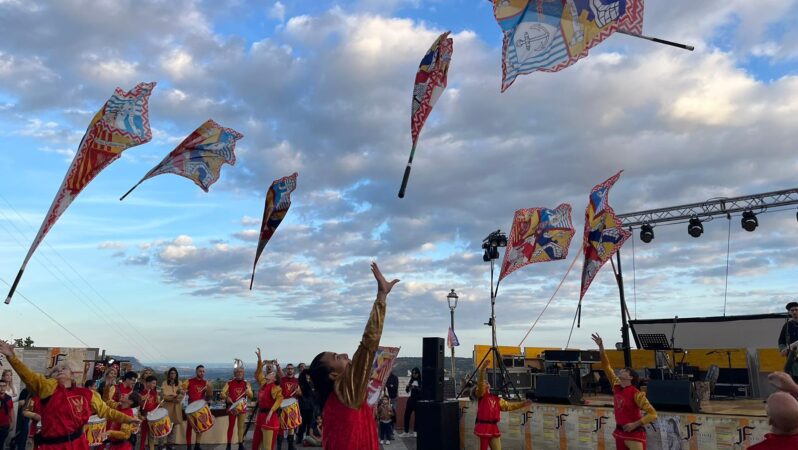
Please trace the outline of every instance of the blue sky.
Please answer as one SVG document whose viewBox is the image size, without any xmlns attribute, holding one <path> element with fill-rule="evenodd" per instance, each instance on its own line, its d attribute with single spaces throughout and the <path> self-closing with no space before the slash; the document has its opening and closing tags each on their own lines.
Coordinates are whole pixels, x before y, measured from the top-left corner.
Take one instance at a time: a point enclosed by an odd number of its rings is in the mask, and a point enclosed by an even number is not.
<svg viewBox="0 0 798 450">
<path fill-rule="evenodd" d="M 260 1 L 187 1 L 48 2 L 0 0 L 0 216 L 0 287 L 12 281 L 92 117 L 117 86 L 127 90 L 139 82 L 158 81 L 150 102 L 153 142 L 129 150 L 100 174 L 61 217 L 32 259 L 11 306 L 2 305 L 5 338 L 29 336 L 41 345 L 90 345 L 152 361 L 222 362 L 251 356 L 256 345 L 281 360 L 308 360 L 321 350 L 354 352 L 375 293 L 367 263 L 376 259 L 386 274 L 403 279 L 392 296 L 382 343 L 402 346 L 404 355 L 420 355 L 422 336 L 444 336 L 450 319 L 445 296 L 454 287 L 461 297 L 456 316 L 460 355 L 469 355 L 474 344 L 489 342 L 488 268 L 481 260 L 481 239 L 497 227 L 507 231 L 515 209 L 571 203 L 577 232 L 569 251 L 578 252 L 588 190 L 620 169 L 626 170 L 610 195 L 618 213 L 795 187 L 798 36 L 794 1 L 677 1 L 646 4 L 644 33 L 696 46 L 690 53 L 621 35 L 613 36 L 564 72 L 524 75 L 500 95 L 501 37 L 489 2 L 457 0 Z M 727 225 L 724 219 L 708 223 L 701 239 L 689 238 L 683 225 L 658 228 L 654 243 L 628 242 L 623 253 L 627 295 L 638 318 L 706 316 L 726 314 L 777 312 L 794 296 L 796 217 L 792 209 L 763 215 L 756 233 L 745 233 L 733 217 L 728 287 L 725 291 Z M 122 203 L 117 199 L 208 117 L 241 132 L 236 165 L 223 167 L 220 181 L 206 194 L 186 179 L 169 174 L 146 181 Z M 418 61 L 438 34 L 451 29 L 455 48 L 446 89 L 422 134 L 406 199 L 395 198 L 409 149 L 410 92 Z M 565 273 L 570 260 L 522 268 L 503 282 L 497 305 L 499 343 L 517 345 Z M 587 348 L 591 330 L 619 341 L 617 288 L 608 265 L 602 270 L 584 300 L 582 328 L 575 331 L 571 342 Z M 265 192 L 272 180 L 296 172 L 300 173 L 290 212 L 260 259 L 253 292 L 248 286 Z M 580 261 L 525 345 L 564 346 L 578 297 Z M 26 296 L 78 337 L 64 331 L 26 301 Z"/>
</svg>

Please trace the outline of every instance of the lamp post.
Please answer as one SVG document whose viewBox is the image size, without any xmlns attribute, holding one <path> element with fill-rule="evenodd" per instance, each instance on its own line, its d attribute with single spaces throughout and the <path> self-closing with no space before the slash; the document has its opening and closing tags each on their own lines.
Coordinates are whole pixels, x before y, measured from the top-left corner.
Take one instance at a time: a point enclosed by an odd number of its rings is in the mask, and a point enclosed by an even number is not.
<svg viewBox="0 0 798 450">
<path fill-rule="evenodd" d="M 451 291 L 447 296 L 447 300 L 450 311 L 451 317 L 451 332 L 454 336 L 454 313 L 459 298 L 454 289 L 451 289 Z M 451 351 L 451 356 L 452 376 L 453 384 L 456 390 L 457 384 L 455 366 L 455 349 L 454 342 L 452 342 Z"/>
</svg>

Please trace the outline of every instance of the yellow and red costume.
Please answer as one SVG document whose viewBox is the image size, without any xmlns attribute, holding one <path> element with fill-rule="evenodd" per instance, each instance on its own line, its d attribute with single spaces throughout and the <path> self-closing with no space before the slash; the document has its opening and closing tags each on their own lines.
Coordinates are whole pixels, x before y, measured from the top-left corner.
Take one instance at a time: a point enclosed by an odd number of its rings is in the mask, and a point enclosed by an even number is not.
<svg viewBox="0 0 798 450">
<path fill-rule="evenodd" d="M 266 377 L 263 373 L 263 364 L 259 360 L 255 373 L 255 377 L 260 386 L 258 397 L 258 412 L 252 446 L 253 450 L 260 450 L 260 445 L 262 441 L 267 446 L 267 450 L 273 450 L 276 443 L 276 434 L 280 429 L 280 424 L 277 411 L 281 404 L 283 399 L 282 388 L 274 383 L 267 383 Z"/>
<path fill-rule="evenodd" d="M 226 401 L 228 406 L 243 398 L 248 401 L 254 397 L 253 391 L 250 383 L 245 380 L 239 380 L 234 378 L 226 383 L 221 392 L 221 399 Z M 228 416 L 227 445 L 231 444 L 234 427 L 237 423 L 238 439 L 239 444 L 244 442 L 244 431 L 247 411 L 246 408 L 243 412 L 237 413 L 228 412 Z"/>
<path fill-rule="evenodd" d="M 493 447 L 497 445 L 494 440 L 498 441 L 501 435 L 498 425 L 501 417 L 501 411 L 512 411 L 524 408 L 527 404 L 524 402 L 509 402 L 490 392 L 485 382 L 485 372 L 486 368 L 482 367 L 479 371 L 476 393 L 478 401 L 477 412 L 474 430 L 474 434 L 480 438 L 480 450 L 486 450 L 489 446 Z"/>
<path fill-rule="evenodd" d="M 646 434 L 644 426 L 657 419 L 657 414 L 654 408 L 648 401 L 644 392 L 639 391 L 635 386 L 622 387 L 619 379 L 616 375 L 605 352 L 602 352 L 602 367 L 612 386 L 616 429 L 612 432 L 616 442 L 616 449 L 623 450 L 629 448 L 646 449 Z M 633 423 L 640 420 L 640 426 L 634 430 L 628 432 L 623 430 L 623 425 Z M 641 410 L 646 411 L 645 415 L 641 415 Z"/>
<path fill-rule="evenodd" d="M 121 424 L 113 422 L 109 425 L 108 436 L 110 443 L 109 450 L 133 450 L 132 443 L 130 442 L 130 438 L 134 430 L 134 426 L 129 424 Z M 124 408 L 117 411 L 128 416 L 133 417 L 133 412 L 132 408 Z"/>
<path fill-rule="evenodd" d="M 386 309 L 386 296 L 378 293 L 360 343 L 350 363 L 334 383 L 332 392 L 324 404 L 322 414 L 324 429 L 322 436 L 322 445 L 325 450 L 379 450 L 380 446 L 378 439 L 377 427 L 373 411 L 366 400 L 373 361 L 381 337 Z"/>
<path fill-rule="evenodd" d="M 127 396 L 134 391 L 134 386 L 128 387 L 124 382 L 118 384 L 113 390 L 111 398 L 112 399 L 109 405 L 113 409 L 117 408 L 121 398 Z"/>
<path fill-rule="evenodd" d="M 33 372 L 14 355 L 7 359 L 31 393 L 40 397 L 42 424 L 42 428 L 36 439 L 39 450 L 88 450 L 88 443 L 83 430 L 93 412 L 99 416 L 115 422 L 126 423 L 133 423 L 132 418 L 110 408 L 97 393 L 74 384 L 68 388 L 59 383 L 56 379 L 46 378 L 42 375 Z"/>
<path fill-rule="evenodd" d="M 189 404 L 198 400 L 208 400 L 212 395 L 212 387 L 207 380 L 194 377 L 188 380 L 187 380 L 182 383 L 182 389 L 186 391 Z M 191 446 L 192 426 L 186 426 L 186 430 L 185 437 L 187 446 Z M 200 444 L 202 433 L 197 433 L 197 444 Z"/>
<path fill-rule="evenodd" d="M 146 419 L 148 413 L 158 408 L 159 402 L 158 392 L 156 388 L 146 389 L 141 392 L 141 401 L 140 414 L 143 421 L 141 425 L 141 436 L 140 449 L 143 450 L 148 443 L 149 433 L 149 425 Z M 151 448 L 155 446 L 153 441 Z"/>
</svg>

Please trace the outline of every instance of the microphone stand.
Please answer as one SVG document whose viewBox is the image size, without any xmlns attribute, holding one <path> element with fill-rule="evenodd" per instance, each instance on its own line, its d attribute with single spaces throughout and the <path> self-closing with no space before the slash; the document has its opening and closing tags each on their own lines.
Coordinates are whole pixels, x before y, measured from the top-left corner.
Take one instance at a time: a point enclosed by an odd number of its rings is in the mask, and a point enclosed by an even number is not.
<svg viewBox="0 0 798 450">
<path fill-rule="evenodd" d="M 675 333 L 677 325 L 678 316 L 675 316 L 674 318 L 671 336 L 670 343 L 672 355 L 671 354 L 674 367 L 671 370 L 672 379 L 676 379 L 675 367 L 676 363 L 675 356 Z"/>
</svg>

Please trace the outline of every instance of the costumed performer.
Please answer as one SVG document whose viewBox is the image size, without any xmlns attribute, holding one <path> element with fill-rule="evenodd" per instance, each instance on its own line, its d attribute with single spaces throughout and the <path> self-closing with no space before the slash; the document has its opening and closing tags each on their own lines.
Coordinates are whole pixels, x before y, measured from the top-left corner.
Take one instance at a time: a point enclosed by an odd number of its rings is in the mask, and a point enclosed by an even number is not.
<svg viewBox="0 0 798 450">
<path fill-rule="evenodd" d="M 244 450 L 243 444 L 247 409 L 236 411 L 230 411 L 230 406 L 243 398 L 247 402 L 254 397 L 251 385 L 244 379 L 245 369 L 242 362 L 239 364 L 240 360 L 236 360 L 236 366 L 233 373 L 234 377 L 224 385 L 221 394 L 221 399 L 224 400 L 228 409 L 228 421 L 226 450 L 231 450 L 232 437 L 234 428 L 237 426 L 238 443 L 238 450 Z"/>
<path fill-rule="evenodd" d="M 501 411 L 512 411 L 528 407 L 532 404 L 532 400 L 510 402 L 490 392 L 490 384 L 487 380 L 485 375 L 487 366 L 487 360 L 480 366 L 477 384 L 474 389 L 474 397 L 478 400 L 476 420 L 475 421 L 474 434 L 479 438 L 480 444 L 480 450 L 501 450 L 501 433 L 498 426 L 501 416 Z"/>
<path fill-rule="evenodd" d="M 351 361 L 347 355 L 328 351 L 318 354 L 312 362 L 309 371 L 322 413 L 325 429 L 323 436 L 323 448 L 327 450 L 379 450 L 379 444 L 376 423 L 372 409 L 367 403 L 368 387 L 372 364 L 381 338 L 386 310 L 386 302 L 388 294 L 399 280 L 386 281 L 377 264 L 372 262 L 371 269 L 377 283 L 377 296 L 373 306 L 360 343 Z"/>
<path fill-rule="evenodd" d="M 280 380 L 277 376 L 276 372 L 272 371 L 264 375 L 260 347 L 256 352 L 258 360 L 255 373 L 255 377 L 260 386 L 258 397 L 258 412 L 255 430 L 253 436 L 252 450 L 261 450 L 262 447 L 266 450 L 274 450 L 276 442 L 276 435 L 280 430 L 280 426 L 278 410 L 283 400 L 282 390 L 280 386 Z"/>
</svg>

